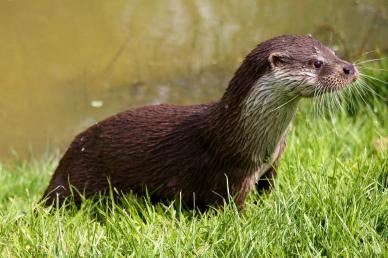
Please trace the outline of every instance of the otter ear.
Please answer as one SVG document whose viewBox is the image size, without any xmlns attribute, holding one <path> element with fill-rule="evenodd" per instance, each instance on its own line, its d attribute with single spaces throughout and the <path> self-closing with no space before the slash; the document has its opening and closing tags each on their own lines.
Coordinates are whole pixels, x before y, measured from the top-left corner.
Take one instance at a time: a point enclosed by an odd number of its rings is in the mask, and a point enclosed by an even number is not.
<svg viewBox="0 0 388 258">
<path fill-rule="evenodd" d="M 288 58 L 288 55 L 284 53 L 278 52 L 274 52 L 270 54 L 268 60 L 270 64 L 272 69 L 273 69 L 285 63 L 287 58 Z"/>
</svg>

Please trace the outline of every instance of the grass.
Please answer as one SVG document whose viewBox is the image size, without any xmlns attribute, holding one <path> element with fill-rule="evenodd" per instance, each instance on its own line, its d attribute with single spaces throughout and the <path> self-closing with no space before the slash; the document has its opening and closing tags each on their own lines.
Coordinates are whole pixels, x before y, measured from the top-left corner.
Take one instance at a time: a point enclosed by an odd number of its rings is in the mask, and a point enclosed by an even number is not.
<svg viewBox="0 0 388 258">
<path fill-rule="evenodd" d="M 97 203 L 88 201 L 78 210 L 74 208 L 56 210 L 51 212 L 36 205 L 56 164 L 56 159 L 29 163 L 21 162 L 0 169 L 0 257 L 68 257 L 175 256 L 179 257 L 212 256 L 282 257 L 299 256 L 388 257 L 388 152 L 375 144 L 377 140 L 388 136 L 388 108 L 384 102 L 375 102 L 373 107 L 366 106 L 353 117 L 341 112 L 334 113 L 330 117 L 313 115 L 311 104 L 303 103 L 295 120 L 294 127 L 289 137 L 287 150 L 280 164 L 279 175 L 275 188 L 270 194 L 261 195 L 251 194 L 243 211 L 239 213 L 233 204 L 203 214 L 181 209 L 179 203 L 168 206 L 160 204 L 152 205 L 146 200 L 129 195 L 119 205 L 103 200 Z"/>
</svg>

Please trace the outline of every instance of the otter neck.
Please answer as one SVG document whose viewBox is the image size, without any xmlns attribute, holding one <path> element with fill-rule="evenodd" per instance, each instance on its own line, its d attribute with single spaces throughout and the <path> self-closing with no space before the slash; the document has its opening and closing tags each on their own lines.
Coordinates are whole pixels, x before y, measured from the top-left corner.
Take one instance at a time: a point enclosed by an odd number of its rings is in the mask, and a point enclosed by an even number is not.
<svg viewBox="0 0 388 258">
<path fill-rule="evenodd" d="M 250 85 L 241 85 L 232 80 L 226 92 L 220 102 L 216 104 L 216 108 L 219 115 L 215 127 L 217 138 L 225 144 L 223 150 L 227 149 L 231 152 L 226 152 L 229 157 L 236 157 L 244 162 L 258 166 L 265 162 L 272 162 L 272 158 L 276 148 L 286 131 L 295 113 L 299 98 L 293 97 L 286 91 L 286 87 L 274 78 L 270 73 L 261 77 Z M 238 91 L 239 95 L 235 95 Z"/>
</svg>

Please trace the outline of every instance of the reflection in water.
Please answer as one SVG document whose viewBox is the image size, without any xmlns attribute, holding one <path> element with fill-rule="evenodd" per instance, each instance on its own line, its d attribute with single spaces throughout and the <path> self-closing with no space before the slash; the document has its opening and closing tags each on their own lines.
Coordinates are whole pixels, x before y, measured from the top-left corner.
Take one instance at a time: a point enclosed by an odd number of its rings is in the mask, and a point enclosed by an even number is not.
<svg viewBox="0 0 388 258">
<path fill-rule="evenodd" d="M 29 149 L 36 155 L 42 152 L 67 145 L 76 133 L 91 124 L 111 114 L 131 107 L 162 102 L 185 104 L 204 102 L 218 99 L 235 69 L 245 54 L 259 42 L 279 34 L 290 33 L 311 34 L 338 49 L 342 54 L 355 57 L 361 53 L 377 47 L 386 52 L 388 8 L 386 0 L 377 1 L 314 1 L 310 0 L 284 1 L 211 1 L 207 0 L 185 1 L 174 0 L 166 1 L 136 0 L 101 1 L 90 0 L 80 1 L 71 0 L 65 1 L 39 0 L 35 1 L 1 1 L 0 6 L 0 83 L 1 87 L 0 98 L 0 161 L 8 157 L 11 148 L 24 157 L 28 157 Z"/>
</svg>

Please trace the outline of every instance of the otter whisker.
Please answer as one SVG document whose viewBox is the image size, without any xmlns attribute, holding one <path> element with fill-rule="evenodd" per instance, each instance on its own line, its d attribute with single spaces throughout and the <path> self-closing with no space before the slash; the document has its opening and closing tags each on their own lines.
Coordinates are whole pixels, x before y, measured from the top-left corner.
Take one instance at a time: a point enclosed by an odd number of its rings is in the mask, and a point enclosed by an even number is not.
<svg viewBox="0 0 388 258">
<path fill-rule="evenodd" d="M 352 88 L 356 87 L 356 83 L 352 83 L 350 86 L 345 89 L 343 94 L 346 101 L 346 103 L 348 107 L 353 108 L 356 106 L 356 101 L 354 96 L 357 95 L 356 90 Z"/>
<path fill-rule="evenodd" d="M 339 98 L 341 102 L 341 110 L 344 111 L 345 111 L 347 107 L 348 108 L 351 103 L 352 100 L 349 102 L 346 101 L 347 97 L 348 96 L 350 95 L 350 91 L 339 91 L 338 94 Z"/>
<path fill-rule="evenodd" d="M 335 107 L 334 96 L 334 94 L 328 94 L 327 97 L 328 95 L 329 103 L 329 113 L 330 117 L 333 115 Z"/>
<path fill-rule="evenodd" d="M 358 83 L 353 83 L 351 89 L 352 87 L 353 93 L 355 96 L 359 96 L 362 101 L 366 104 L 365 99 L 363 97 L 363 90 L 360 89 L 358 85 Z M 349 100 L 354 101 L 356 101 L 355 99 L 357 99 L 358 102 L 358 100 L 359 98 L 354 98 L 352 95 L 350 98 L 349 96 Z"/>
<path fill-rule="evenodd" d="M 370 79 L 372 79 L 388 85 L 388 82 L 384 81 L 373 76 L 368 75 L 366 74 L 360 73 L 361 76 L 366 77 Z"/>
<path fill-rule="evenodd" d="M 325 108 L 322 104 L 324 100 L 325 96 L 324 95 L 324 87 L 321 86 L 319 90 L 319 95 L 318 104 L 317 102 L 318 106 L 317 108 L 318 114 L 316 115 L 322 115 L 324 112 Z"/>
<path fill-rule="evenodd" d="M 363 54 L 362 53 L 358 59 L 356 59 L 354 63 L 356 63 L 365 56 L 369 54 L 377 51 L 377 49 L 376 49 L 374 50 L 373 50 L 365 52 Z"/>
<path fill-rule="evenodd" d="M 355 83 L 354 83 L 352 88 L 354 88 L 354 93 L 360 97 L 358 98 L 350 98 L 355 101 L 359 101 L 360 98 L 364 104 L 367 104 L 367 101 L 364 99 L 365 93 L 364 89 L 361 87 L 360 86 L 359 82 Z"/>
<path fill-rule="evenodd" d="M 332 91 L 330 94 L 327 94 L 327 98 L 329 99 L 329 112 L 330 116 L 332 116 L 335 108 L 335 104 L 334 95 Z"/>
<path fill-rule="evenodd" d="M 326 105 L 327 101 L 327 97 L 324 93 L 325 89 L 323 86 L 321 93 L 322 92 L 321 96 L 320 97 L 320 110 L 321 108 L 320 114 L 323 115 L 325 111 L 325 110 L 327 107 Z"/>
<path fill-rule="evenodd" d="M 325 110 L 330 114 L 330 104 L 331 106 L 330 101 L 331 101 L 330 98 L 330 94 L 323 94 L 320 101 L 320 105 L 322 106 L 322 114 L 324 114 Z"/>
<path fill-rule="evenodd" d="M 334 91 L 333 97 L 334 101 L 334 105 L 335 103 L 334 108 L 335 108 L 334 111 L 335 112 L 339 111 L 337 110 L 342 110 L 342 104 L 340 98 L 339 92 L 338 91 Z"/>
<path fill-rule="evenodd" d="M 297 95 L 296 96 L 292 98 L 283 104 L 277 107 L 271 111 L 269 112 L 273 112 L 279 109 L 279 108 L 283 108 L 281 107 L 285 106 L 294 100 L 300 97 Z"/>
<path fill-rule="evenodd" d="M 313 101 L 313 113 L 317 118 L 319 114 L 318 108 L 319 106 L 319 100 L 321 87 L 319 83 L 317 86 L 317 90 L 314 92 Z"/>
<path fill-rule="evenodd" d="M 352 83 L 349 88 L 348 92 L 348 96 L 345 98 L 347 106 L 347 107 L 354 108 L 359 105 L 359 101 L 361 101 L 361 99 L 364 103 L 365 101 L 363 97 L 364 92 L 358 88 L 357 83 Z"/>
<path fill-rule="evenodd" d="M 334 94 L 334 99 L 336 100 L 336 104 L 338 104 L 338 109 L 341 110 L 344 108 L 342 106 L 340 93 L 339 91 L 335 91 Z"/>
<path fill-rule="evenodd" d="M 360 80 L 359 84 L 363 89 L 368 90 L 371 94 L 372 92 L 372 95 L 379 97 L 381 100 L 386 101 L 387 101 L 387 98 L 383 96 L 380 95 L 380 94 L 373 90 L 373 88 L 368 85 L 365 81 L 361 80 Z"/>
<path fill-rule="evenodd" d="M 361 65 L 361 69 L 375 70 L 378 71 L 388 71 L 388 69 L 379 68 L 367 67 L 362 67 Z"/>
<path fill-rule="evenodd" d="M 369 91 L 369 92 L 383 100 L 386 100 L 386 97 L 383 96 L 376 92 L 373 88 L 373 87 L 370 86 L 369 83 L 372 83 L 373 86 L 374 84 L 375 86 L 374 81 L 367 80 L 369 79 L 367 78 L 361 78 L 365 80 L 360 80 L 360 86 L 362 86 L 362 88 Z"/>
<path fill-rule="evenodd" d="M 356 66 L 357 65 L 373 62 L 383 60 L 388 58 L 388 57 L 385 57 L 381 58 L 371 59 L 359 62 L 355 62 Z"/>
<path fill-rule="evenodd" d="M 331 95 L 332 103 L 332 111 L 331 115 L 333 116 L 337 109 L 338 110 L 340 106 L 339 102 L 338 104 L 337 94 L 336 96 L 336 91 L 331 94 L 329 95 Z"/>
<path fill-rule="evenodd" d="M 317 118 L 318 114 L 318 107 L 317 100 L 318 102 L 317 98 L 319 97 L 320 89 L 321 89 L 320 85 L 317 85 L 317 89 L 318 90 L 314 91 L 313 100 L 313 104 L 312 102 L 313 108 L 313 113 Z"/>
<path fill-rule="evenodd" d="M 360 80 L 358 81 L 354 84 L 355 86 L 355 91 L 358 91 L 360 95 L 359 95 L 362 99 L 362 97 L 367 95 L 366 89 L 367 91 L 368 87 L 363 87 L 362 83 L 364 82 L 361 80 Z"/>
</svg>

